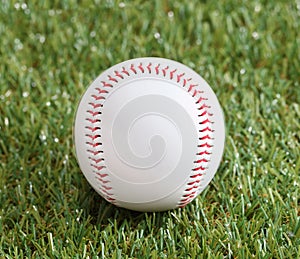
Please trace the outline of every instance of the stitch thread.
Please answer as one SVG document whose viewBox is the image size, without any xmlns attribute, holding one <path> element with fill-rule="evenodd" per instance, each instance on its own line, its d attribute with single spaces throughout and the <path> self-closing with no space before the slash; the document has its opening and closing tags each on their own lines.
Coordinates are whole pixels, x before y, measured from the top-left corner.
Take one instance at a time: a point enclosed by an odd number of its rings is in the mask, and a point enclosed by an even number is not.
<svg viewBox="0 0 300 259">
<path fill-rule="evenodd" d="M 204 151 L 200 151 L 202 152 L 197 153 L 197 155 L 211 155 L 211 153 L 206 150 Z"/>
<path fill-rule="evenodd" d="M 122 71 L 120 71 L 128 76 L 130 75 L 129 72 L 124 68 L 126 67 L 122 67 Z"/>
<path fill-rule="evenodd" d="M 149 75 L 150 73 L 151 75 L 151 66 L 152 66 L 151 62 L 150 62 L 147 67 Z"/>
<path fill-rule="evenodd" d="M 137 74 L 137 72 L 135 68 L 134 69 L 134 64 L 132 64 L 130 68 L 130 70 L 134 72 L 134 74 Z"/>
<path fill-rule="evenodd" d="M 170 71 L 170 78 L 172 81 L 175 71 L 176 73 L 177 69 L 173 69 L 175 70 Z"/>
<path fill-rule="evenodd" d="M 145 70 L 144 69 L 142 63 L 140 63 L 140 65 L 138 67 L 141 71 L 143 74 Z"/>
<path fill-rule="evenodd" d="M 110 84 L 104 81 L 101 81 L 101 82 L 103 85 L 103 87 L 112 87 L 112 84 Z"/>
<path fill-rule="evenodd" d="M 166 76 L 166 72 L 169 68 L 169 66 L 166 67 L 163 69 L 162 70 L 164 78 Z"/>
<path fill-rule="evenodd" d="M 90 105 L 94 108 L 92 109 L 96 109 L 102 107 L 102 104 L 92 103 L 90 101 L 89 105 Z"/>
<path fill-rule="evenodd" d="M 98 88 L 94 88 L 98 91 L 98 94 L 108 93 L 108 91 L 103 89 Z"/>
<path fill-rule="evenodd" d="M 182 74 L 177 75 L 177 83 L 179 83 L 181 79 L 185 74 L 186 73 L 182 73 Z"/>
<path fill-rule="evenodd" d="M 118 71 L 114 71 L 116 76 L 122 79 L 124 79 L 124 78 Z"/>
<path fill-rule="evenodd" d="M 159 70 L 160 64 L 159 64 L 155 67 L 156 75 L 160 74 L 159 73 Z"/>
<path fill-rule="evenodd" d="M 111 75 L 108 75 L 108 80 L 112 81 L 116 83 L 119 81 L 117 79 L 112 77 Z"/>
</svg>

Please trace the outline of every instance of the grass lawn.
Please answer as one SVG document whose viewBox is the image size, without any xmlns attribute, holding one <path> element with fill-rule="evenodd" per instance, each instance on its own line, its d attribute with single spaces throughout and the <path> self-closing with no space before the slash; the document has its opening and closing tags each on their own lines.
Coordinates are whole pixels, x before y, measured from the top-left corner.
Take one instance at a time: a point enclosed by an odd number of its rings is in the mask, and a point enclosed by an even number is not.
<svg viewBox="0 0 300 259">
<path fill-rule="evenodd" d="M 217 1 L 176 0 L 130 1 L 99 0 L 89 1 L 12 1 L 0 0 L 0 258 L 292 258 L 299 258 L 300 254 L 300 92 L 300 1 L 286 1 Z M 189 66 L 199 73 L 214 89 L 224 110 L 226 121 L 227 135 L 225 151 L 221 165 L 214 179 L 206 190 L 193 202 L 184 208 L 161 213 L 139 213 L 117 208 L 103 200 L 88 184 L 80 170 L 75 158 L 72 135 L 73 118 L 77 103 L 90 82 L 105 69 L 121 61 L 142 56 L 157 56 L 176 60 Z"/>
</svg>

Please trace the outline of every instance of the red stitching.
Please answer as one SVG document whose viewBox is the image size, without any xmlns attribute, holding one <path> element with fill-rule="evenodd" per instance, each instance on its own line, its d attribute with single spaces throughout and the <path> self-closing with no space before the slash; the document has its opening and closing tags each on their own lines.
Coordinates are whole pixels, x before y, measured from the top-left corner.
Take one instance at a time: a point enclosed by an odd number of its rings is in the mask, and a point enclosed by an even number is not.
<svg viewBox="0 0 300 259">
<path fill-rule="evenodd" d="M 147 67 L 149 75 L 150 73 L 151 75 L 151 69 L 152 63 L 150 62 Z"/>
<path fill-rule="evenodd" d="M 100 177 L 96 177 L 96 179 L 100 181 L 102 184 L 106 184 L 110 182 L 109 180 L 104 180 Z M 97 172 L 96 174 L 98 174 Z"/>
<path fill-rule="evenodd" d="M 214 139 L 209 136 L 209 135 L 205 135 L 205 136 L 199 138 L 199 140 L 200 140 L 211 139 L 209 140 Z"/>
<path fill-rule="evenodd" d="M 188 183 L 188 185 L 193 185 L 201 182 L 199 179 L 198 180 L 191 182 Z"/>
<path fill-rule="evenodd" d="M 103 151 L 95 150 L 89 150 L 88 148 L 87 152 L 93 154 L 95 156 L 101 153 L 103 153 Z"/>
<path fill-rule="evenodd" d="M 106 166 L 100 163 L 104 162 L 104 158 L 100 157 L 96 157 L 100 154 L 104 152 L 102 151 L 96 150 L 98 151 L 88 149 L 87 152 L 94 155 L 89 157 L 89 160 L 92 161 L 91 166 L 96 170 L 98 171 L 94 171 L 97 176 L 98 177 L 94 177 L 101 183 L 100 186 L 100 190 L 102 194 L 105 194 L 105 199 L 108 199 L 107 193 L 102 190 L 106 188 L 110 188 L 111 187 L 107 186 L 108 180 L 106 180 L 102 179 L 108 176 L 108 174 L 102 174 L 98 172 L 106 168 Z M 87 141 L 86 144 L 95 148 L 99 146 L 103 144 L 96 139 L 101 138 L 101 134 L 94 134 L 95 131 L 99 131 L 101 128 L 98 126 L 86 126 L 85 128 L 90 130 L 92 134 L 86 134 L 86 138 L 87 137 L 92 140 L 91 141 Z M 100 119 L 86 118 L 86 120 L 93 124 L 96 123 L 100 123 L 101 121 Z M 88 110 L 87 112 L 93 116 L 93 117 L 96 116 L 102 112 L 98 111 L 94 111 Z M 103 93 L 105 93 L 104 90 Z M 98 90 L 100 89 L 95 89 Z"/>
<path fill-rule="evenodd" d="M 184 191 L 190 191 L 194 189 L 197 189 L 199 187 L 197 186 L 193 186 L 188 188 Z"/>
<path fill-rule="evenodd" d="M 89 113 L 94 117 L 102 113 L 98 111 L 94 111 L 88 110 L 87 112 Z"/>
<path fill-rule="evenodd" d="M 108 91 L 103 89 L 98 88 L 94 88 L 98 91 L 99 94 L 106 93 L 108 93 Z"/>
<path fill-rule="evenodd" d="M 109 175 L 106 173 L 101 173 L 97 172 L 96 174 L 100 177 L 103 178 L 107 177 Z"/>
<path fill-rule="evenodd" d="M 191 175 L 190 178 L 194 179 L 192 178 L 196 178 L 202 176 L 204 174 L 197 173 L 199 174 Z"/>
<path fill-rule="evenodd" d="M 196 171 L 201 170 L 202 171 L 206 170 L 206 168 L 202 166 L 198 166 L 200 167 L 194 168 L 191 170 Z"/>
<path fill-rule="evenodd" d="M 107 167 L 105 166 L 100 166 L 93 164 L 90 165 L 92 166 L 98 170 L 99 171 L 103 170 L 103 169 Z"/>
<path fill-rule="evenodd" d="M 201 95 L 197 101 L 196 100 L 196 104 L 197 104 L 205 100 L 206 102 L 207 98 L 203 98 Z"/>
<path fill-rule="evenodd" d="M 187 83 L 187 82 L 191 80 L 191 78 L 185 79 L 184 77 L 183 82 L 183 87 L 185 87 Z"/>
<path fill-rule="evenodd" d="M 86 126 L 85 128 L 89 130 L 93 133 L 96 131 L 102 129 L 100 127 L 96 127 Z"/>
<path fill-rule="evenodd" d="M 140 65 L 138 67 L 141 71 L 143 74 L 145 70 L 144 69 L 142 63 L 140 63 Z"/>
<path fill-rule="evenodd" d="M 101 121 L 102 120 L 98 119 L 86 118 L 86 120 L 93 124 L 94 124 Z"/>
<path fill-rule="evenodd" d="M 124 78 L 118 71 L 114 71 L 116 76 L 122 79 L 124 79 Z"/>
<path fill-rule="evenodd" d="M 198 92 L 197 90 L 194 90 L 192 97 L 195 97 Z"/>
<path fill-rule="evenodd" d="M 111 196 L 114 194 L 108 192 L 108 191 L 103 188 L 100 188 L 102 192 L 106 194 L 106 195 L 110 197 Z M 102 185 L 102 187 L 103 187 L 103 186 Z"/>
<path fill-rule="evenodd" d="M 100 183 L 100 191 L 104 198 L 114 203 L 115 201 L 111 194 L 106 191 L 112 189 L 112 187 L 108 185 L 109 181 L 103 178 L 109 177 L 107 173 L 99 173 L 107 167 L 104 164 L 104 158 L 98 156 L 104 152 L 100 150 L 94 150 L 88 149 L 87 152 L 92 155 L 88 157 L 91 162 L 91 166 L 96 170 L 92 171 L 95 173 L 95 177 Z M 86 142 L 86 145 L 96 148 L 103 144 L 99 141 L 101 138 L 101 128 L 98 123 L 101 123 L 101 119 L 98 117 L 103 113 L 98 109 L 103 107 L 103 103 L 98 103 L 90 102 L 89 105 L 93 108 L 86 111 L 92 117 L 87 117 L 86 120 L 95 125 L 89 126 L 84 127 L 91 132 L 85 136 L 91 140 Z M 105 81 L 101 81 L 102 85 L 102 88 L 99 87 L 96 87 L 97 94 L 90 95 L 97 101 L 102 101 L 106 99 L 103 95 L 109 93 L 109 91 L 103 88 L 112 87 L 114 86 L 112 84 Z M 125 77 L 118 72 L 119 71 L 114 71 L 115 77 L 108 74 L 108 80 L 117 84 L 118 80 L 114 77 L 122 79 Z M 94 133 L 97 132 L 97 134 Z"/>
<path fill-rule="evenodd" d="M 164 78 L 166 76 L 166 72 L 169 68 L 169 66 L 166 67 L 163 69 L 162 70 Z"/>
<path fill-rule="evenodd" d="M 106 98 L 104 96 L 100 96 L 93 94 L 95 95 L 92 95 L 93 98 L 98 101 L 99 100 L 103 100 Z"/>
<path fill-rule="evenodd" d="M 159 70 L 160 64 L 159 64 L 155 67 L 156 75 L 160 74 L 159 73 Z"/>
<path fill-rule="evenodd" d="M 179 204 L 179 208 L 180 206 L 181 208 L 185 206 L 195 197 L 196 193 L 196 191 L 192 191 L 192 192 L 188 194 L 185 194 L 181 197 L 184 197 L 180 200 Z"/>
<path fill-rule="evenodd" d="M 190 86 L 188 90 L 189 93 L 194 87 L 198 86 L 198 84 L 190 84 Z"/>
<path fill-rule="evenodd" d="M 130 75 L 129 72 L 124 68 L 126 67 L 122 67 L 122 71 L 120 71 L 128 76 Z"/>
<path fill-rule="evenodd" d="M 90 157 L 88 158 L 97 164 L 104 161 L 104 158 L 100 158 L 98 159 Z"/>
<path fill-rule="evenodd" d="M 190 200 L 190 196 L 188 196 L 188 197 L 180 200 L 180 202 L 186 204 L 184 203 Z M 182 206 L 184 205 L 180 205 L 180 207 Z"/>
<path fill-rule="evenodd" d="M 211 155 L 211 153 L 206 150 L 204 151 L 202 151 L 196 154 L 197 155 Z"/>
<path fill-rule="evenodd" d="M 208 127 L 205 128 L 198 131 L 200 132 L 204 132 L 207 131 L 214 132 L 214 130 Z"/>
<path fill-rule="evenodd" d="M 201 166 L 191 169 L 194 171 L 200 171 L 198 170 L 202 171 L 206 170 L 206 168 L 201 165 Z"/>
<path fill-rule="evenodd" d="M 191 196 L 187 201 L 183 203 L 181 202 L 179 206 L 177 207 L 182 208 L 183 208 L 191 202 L 194 197 L 195 196 Z"/>
<path fill-rule="evenodd" d="M 186 73 L 181 73 L 183 74 L 177 75 L 177 83 L 179 83 L 181 79 L 185 74 Z"/>
<path fill-rule="evenodd" d="M 201 179 L 198 178 L 202 176 L 202 174 L 198 173 L 199 174 L 192 175 L 189 177 L 193 180 L 189 182 L 188 181 L 187 186 L 191 186 L 187 188 L 186 187 L 185 192 L 189 192 L 191 193 L 187 193 L 183 194 L 181 199 L 179 203 L 178 202 L 178 207 L 182 208 L 183 207 L 187 205 L 189 203 L 196 197 L 196 193 L 197 193 L 194 189 L 198 190 Z"/>
<path fill-rule="evenodd" d="M 192 191 L 194 192 L 190 192 L 192 193 L 188 196 L 185 197 L 188 198 L 190 200 L 189 203 L 193 197 L 194 198 L 197 192 L 196 191 Z"/>
<path fill-rule="evenodd" d="M 135 68 L 134 69 L 134 64 L 131 64 L 130 70 L 133 71 L 136 75 L 137 73 L 137 72 Z"/>
<path fill-rule="evenodd" d="M 205 147 L 210 148 L 214 146 L 212 145 L 211 145 L 206 142 L 203 144 L 198 145 L 198 147 Z"/>
<path fill-rule="evenodd" d="M 106 185 L 103 185 L 103 188 L 106 190 L 111 190 L 113 188 Z"/>
<path fill-rule="evenodd" d="M 196 193 L 194 190 L 192 193 L 188 194 L 184 194 L 183 197 L 190 197 Z"/>
<path fill-rule="evenodd" d="M 204 104 L 199 107 L 198 110 L 201 110 L 207 108 L 211 108 L 211 106 L 209 106 L 204 103 Z"/>
<path fill-rule="evenodd" d="M 200 159 L 193 162 L 195 163 L 208 162 L 210 160 L 208 160 L 204 158 Z"/>
<path fill-rule="evenodd" d="M 200 117 L 205 115 L 212 116 L 213 114 L 208 112 L 206 109 L 205 112 L 204 110 L 201 114 L 197 115 Z"/>
<path fill-rule="evenodd" d="M 204 120 L 198 123 L 201 124 L 212 123 L 214 122 L 210 121 L 208 118 Z"/>
<path fill-rule="evenodd" d="M 96 135 L 86 134 L 87 138 L 88 137 L 92 140 L 94 140 L 102 136 L 100 135 Z"/>
<path fill-rule="evenodd" d="M 89 105 L 90 105 L 95 109 L 100 108 L 104 105 L 103 104 L 91 103 L 90 101 Z"/>
<path fill-rule="evenodd" d="M 118 80 L 114 78 L 110 75 L 108 75 L 108 79 L 111 81 L 116 82 L 114 83 L 118 83 Z"/>
<path fill-rule="evenodd" d="M 192 194 L 188 196 L 180 201 L 180 206 L 178 207 L 182 208 L 186 206 L 186 205 L 190 203 L 195 196 L 195 194 Z"/>
<path fill-rule="evenodd" d="M 102 145 L 102 143 L 98 143 L 86 142 L 86 144 L 94 148 L 100 145 Z"/>
<path fill-rule="evenodd" d="M 197 94 L 201 94 L 204 92 L 199 90 L 194 89 L 192 97 L 193 96 L 194 98 Z"/>
<path fill-rule="evenodd" d="M 188 198 L 182 201 L 181 202 L 179 206 L 177 207 L 182 208 L 183 208 L 189 204 L 192 199 L 192 197 L 190 198 Z"/>
<path fill-rule="evenodd" d="M 170 78 L 172 81 L 175 71 L 176 73 L 177 69 L 172 70 L 174 71 L 170 71 Z"/>
<path fill-rule="evenodd" d="M 101 81 L 101 82 L 103 85 L 103 87 L 113 87 L 113 85 L 104 81 Z"/>
</svg>

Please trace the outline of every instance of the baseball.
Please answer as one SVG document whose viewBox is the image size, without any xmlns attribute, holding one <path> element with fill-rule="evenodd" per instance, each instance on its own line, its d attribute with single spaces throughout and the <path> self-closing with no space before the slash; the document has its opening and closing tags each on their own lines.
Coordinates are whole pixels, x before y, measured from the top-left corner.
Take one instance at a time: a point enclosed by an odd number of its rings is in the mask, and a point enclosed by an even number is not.
<svg viewBox="0 0 300 259">
<path fill-rule="evenodd" d="M 185 206 L 196 198 L 207 186 L 216 172 L 221 160 L 224 148 L 225 134 L 224 120 L 222 110 L 216 96 L 206 81 L 197 73 L 183 64 L 171 60 L 160 58 L 149 57 L 129 60 L 113 66 L 98 76 L 87 89 L 81 99 L 77 109 L 74 126 L 74 137 L 77 159 L 81 170 L 92 187 L 107 201 L 120 207 L 138 211 L 163 211 Z"/>
</svg>

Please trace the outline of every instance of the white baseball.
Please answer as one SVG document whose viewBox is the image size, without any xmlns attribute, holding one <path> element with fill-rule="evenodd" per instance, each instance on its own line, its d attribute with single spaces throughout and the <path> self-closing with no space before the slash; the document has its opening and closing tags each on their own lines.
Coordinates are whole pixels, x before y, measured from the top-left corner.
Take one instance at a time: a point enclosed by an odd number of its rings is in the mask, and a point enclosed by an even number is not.
<svg viewBox="0 0 300 259">
<path fill-rule="evenodd" d="M 74 133 L 76 152 L 79 166 L 90 184 L 103 198 L 115 205 L 137 211 L 162 211 L 185 206 L 198 196 L 212 179 L 220 163 L 224 147 L 225 133 L 223 113 L 216 96 L 210 87 L 201 76 L 183 64 L 167 59 L 148 57 L 125 61 L 110 68 L 98 76 L 85 92 L 79 104 L 75 118 Z"/>
</svg>

